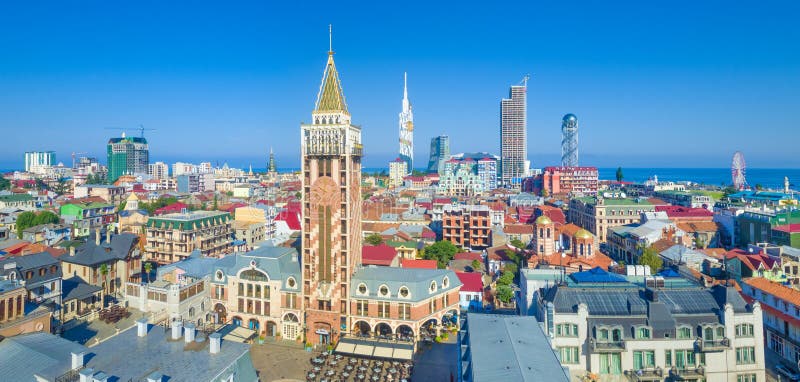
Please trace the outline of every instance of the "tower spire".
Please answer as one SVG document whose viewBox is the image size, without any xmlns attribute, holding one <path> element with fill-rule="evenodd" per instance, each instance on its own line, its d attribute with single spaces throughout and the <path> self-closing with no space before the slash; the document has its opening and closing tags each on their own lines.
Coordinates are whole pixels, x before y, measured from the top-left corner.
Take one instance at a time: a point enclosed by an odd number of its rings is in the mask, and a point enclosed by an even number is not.
<svg viewBox="0 0 800 382">
<path fill-rule="evenodd" d="M 408 96 L 407 89 L 407 72 L 404 72 L 404 100 L 407 100 Z"/>
<path fill-rule="evenodd" d="M 332 24 L 329 24 L 329 52 L 327 52 L 331 55 L 333 54 L 332 45 Z"/>
</svg>

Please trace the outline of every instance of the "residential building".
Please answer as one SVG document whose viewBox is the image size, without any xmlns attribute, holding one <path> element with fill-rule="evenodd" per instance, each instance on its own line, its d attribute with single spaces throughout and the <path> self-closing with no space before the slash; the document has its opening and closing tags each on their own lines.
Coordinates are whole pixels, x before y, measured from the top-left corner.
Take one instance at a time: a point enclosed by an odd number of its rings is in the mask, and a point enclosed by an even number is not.
<svg viewBox="0 0 800 382">
<path fill-rule="evenodd" d="M 57 163 L 55 153 L 54 151 L 29 151 L 24 153 L 25 172 L 37 173 L 41 173 L 44 168 L 55 166 Z"/>
<path fill-rule="evenodd" d="M 393 161 L 389 163 L 389 187 L 394 188 L 399 187 L 403 185 L 403 178 L 410 172 L 407 170 L 408 162 L 399 157 Z"/>
<path fill-rule="evenodd" d="M 363 245 L 361 255 L 362 265 L 369 266 L 369 265 L 380 266 L 399 267 L 401 259 L 396 249 L 386 244 L 381 244 L 376 246 L 368 245 Z"/>
<path fill-rule="evenodd" d="M 441 135 L 431 139 L 429 160 L 427 168 L 427 173 L 433 173 L 442 174 L 444 170 L 444 164 L 450 157 L 450 152 L 449 137 L 445 135 Z"/>
<path fill-rule="evenodd" d="M 71 202 L 60 206 L 60 216 L 64 223 L 72 225 L 72 232 L 75 238 L 80 238 L 87 237 L 95 229 L 104 227 L 111 223 L 115 220 L 115 208 L 113 204 L 93 202 Z"/>
<path fill-rule="evenodd" d="M 483 307 L 483 299 L 484 291 L 483 274 L 479 271 L 475 271 L 473 272 L 455 272 L 460 281 L 461 281 L 462 285 L 459 291 L 459 305 L 462 310 L 477 311 L 482 311 Z"/>
<path fill-rule="evenodd" d="M 412 107 L 408 98 L 407 85 L 407 74 L 404 72 L 404 87 L 402 105 L 402 110 L 399 115 L 399 153 L 400 159 L 406 163 L 406 173 L 402 175 L 407 175 L 411 173 L 413 169 L 413 158 L 414 154 L 413 145 L 413 135 L 414 127 Z"/>
<path fill-rule="evenodd" d="M 498 157 L 487 153 L 462 153 L 455 155 L 444 164 L 444 171 L 440 173 L 440 177 L 438 191 L 439 194 L 451 196 L 471 196 L 495 189 L 498 185 L 497 178 Z"/>
<path fill-rule="evenodd" d="M 129 232 L 137 234 L 141 234 L 143 227 L 147 224 L 148 215 L 147 211 L 139 208 L 139 198 L 133 191 L 126 200 L 124 209 L 118 213 L 118 232 Z"/>
<path fill-rule="evenodd" d="M 25 210 L 37 210 L 36 201 L 30 194 L 11 194 L 9 195 L 0 195 L 0 209 L 15 208 Z"/>
<path fill-rule="evenodd" d="M 22 280 L 12 278 L 0 279 L 0 336 L 7 338 L 26 333 L 30 333 L 39 331 L 48 332 L 51 330 L 51 310 L 44 306 L 40 306 L 31 310 L 31 304 L 26 301 L 27 292 Z M 6 274 L 7 277 L 12 274 Z"/>
<path fill-rule="evenodd" d="M 62 269 L 59 261 L 46 251 L 22 256 L 10 257 L 0 261 L 0 274 L 6 280 L 17 280 L 23 283 L 26 294 L 26 299 L 34 305 L 50 305 L 55 318 L 60 317 L 62 290 Z"/>
<path fill-rule="evenodd" d="M 587 230 L 597 237 L 601 243 L 607 241 L 609 228 L 629 224 L 640 223 L 642 212 L 652 212 L 656 208 L 653 204 L 644 199 L 616 198 L 607 198 L 599 196 L 596 197 L 582 197 L 570 199 L 568 215 L 568 221 L 577 225 Z"/>
<path fill-rule="evenodd" d="M 527 81 L 523 81 L 523 85 L 511 86 L 508 99 L 501 99 L 501 124 L 500 128 L 501 154 L 501 183 L 505 185 L 518 184 L 527 172 L 527 107 L 526 103 Z"/>
<path fill-rule="evenodd" d="M 233 236 L 230 214 L 226 212 L 204 211 L 166 214 L 149 218 L 146 227 L 145 259 L 155 261 L 161 264 L 168 264 L 187 258 L 194 249 L 200 250 L 203 255 L 217 257 L 229 252 Z"/>
<path fill-rule="evenodd" d="M 761 305 L 757 303 L 748 304 L 735 288 L 719 285 L 708 288 L 700 287 L 685 279 L 677 278 L 666 284 L 663 278 L 628 278 L 596 269 L 568 275 L 564 283 L 550 288 L 539 298 L 537 316 L 544 324 L 545 331 L 560 356 L 561 363 L 569 369 L 572 379 L 579 379 L 591 373 L 597 375 L 599 381 L 656 380 L 673 380 L 702 379 L 708 381 L 766 381 Z"/>
<path fill-rule="evenodd" d="M 215 179 L 213 175 L 208 173 L 185 173 L 180 175 L 176 176 L 175 180 L 176 184 L 175 188 L 177 192 L 184 193 L 197 193 L 209 191 L 213 191 L 215 187 L 214 183 Z"/>
<path fill-rule="evenodd" d="M 536 176 L 525 178 L 522 185 L 523 191 L 541 195 L 543 191 L 548 195 L 585 195 L 596 194 L 598 190 L 598 171 L 596 167 L 550 167 L 544 168 L 542 173 Z"/>
<path fill-rule="evenodd" d="M 125 188 L 120 186 L 108 185 L 97 185 L 84 184 L 74 186 L 74 198 L 98 197 L 103 199 L 106 202 L 114 204 L 118 204 L 123 199 L 125 192 Z"/>
<path fill-rule="evenodd" d="M 712 208 L 714 204 L 714 200 L 710 196 L 701 194 L 682 191 L 656 191 L 653 196 L 673 205 L 691 208 Z"/>
<path fill-rule="evenodd" d="M 68 225 L 58 224 L 44 224 L 25 229 L 23 232 L 22 239 L 35 244 L 39 242 L 48 246 L 52 246 L 63 240 L 70 240 L 72 237 L 72 227 Z"/>
<path fill-rule="evenodd" d="M 734 249 L 724 254 L 725 268 L 727 275 L 736 280 L 739 281 L 752 277 L 758 277 L 765 278 L 769 280 L 783 283 L 789 281 L 781 265 L 781 257 L 773 256 L 760 252 L 756 252 L 749 248 L 748 250 Z"/>
<path fill-rule="evenodd" d="M 148 174 L 154 179 L 164 179 L 169 177 L 169 165 L 161 161 L 149 164 Z"/>
<path fill-rule="evenodd" d="M 121 138 L 111 138 L 108 142 L 107 146 L 108 164 L 108 181 L 114 183 L 121 175 L 147 174 L 149 170 L 149 149 L 147 141 L 144 137 L 126 137 L 124 133 Z"/>
<path fill-rule="evenodd" d="M 527 317 L 481 314 L 475 314 L 469 316 L 459 335 L 459 372 L 456 381 L 471 382 L 515 381 L 528 382 L 540 381 L 557 382 L 567 382 L 573 380 L 559 363 L 559 358 L 550 346 L 549 341 L 538 322 L 532 317 Z"/>
<path fill-rule="evenodd" d="M 82 319 L 81 321 L 89 321 L 95 317 L 93 313 L 105 306 L 103 296 L 103 287 L 89 284 L 79 277 L 73 276 L 62 280 L 62 315 L 60 319 L 63 323 L 67 323 L 75 318 Z M 71 326 L 71 324 L 66 325 Z"/>
<path fill-rule="evenodd" d="M 737 245 L 741 247 L 745 247 L 749 244 L 762 243 L 774 243 L 773 233 L 777 233 L 785 246 L 787 238 L 791 241 L 792 225 L 800 224 L 800 210 L 780 210 L 776 211 L 771 209 L 762 208 L 760 209 L 748 209 L 737 217 L 738 227 Z M 785 227 L 776 230 L 779 227 Z"/>
<path fill-rule="evenodd" d="M 768 348 L 782 358 L 784 364 L 797 371 L 797 362 L 800 357 L 800 292 L 796 289 L 762 278 L 755 277 L 746 279 L 741 285 L 743 298 L 750 303 L 758 302 L 762 307 L 765 335 L 764 340 Z M 742 334 L 746 335 L 751 333 L 747 332 L 748 327 Z"/>
<path fill-rule="evenodd" d="M 112 235 L 110 231 L 106 231 L 105 241 L 100 239 L 102 238 L 99 229 L 95 232 L 94 239 L 76 247 L 72 246 L 67 254 L 61 255 L 58 259 L 61 263 L 61 269 L 68 278 L 77 277 L 90 285 L 101 287 L 104 295 L 121 295 L 119 289 L 126 283 L 130 281 L 139 281 L 141 277 L 141 253 L 139 249 L 139 236 L 131 233 Z"/>
<path fill-rule="evenodd" d="M 338 333 L 351 327 L 349 317 L 351 310 L 349 287 L 356 265 L 360 263 L 361 237 L 361 160 L 363 153 L 360 127 L 351 123 L 351 117 L 347 107 L 332 52 L 330 50 L 314 110 L 311 115 L 311 124 L 301 124 L 301 162 L 303 199 L 302 222 L 303 306 L 306 314 L 305 324 L 311 335 L 306 337 L 312 344 L 329 343 L 338 340 Z"/>
<path fill-rule="evenodd" d="M 298 254 L 294 248 L 264 246 L 250 252 L 228 256 L 218 261 L 213 267 L 213 275 L 210 287 L 212 310 L 218 322 L 230 322 L 237 326 L 242 326 L 266 336 L 281 336 L 288 340 L 295 340 L 302 335 L 302 292 L 301 288 L 302 278 Z"/>
<path fill-rule="evenodd" d="M 443 240 L 449 241 L 458 247 L 470 250 L 481 250 L 490 247 L 492 244 L 491 220 L 489 207 L 482 205 L 446 205 L 443 207 L 442 226 L 442 236 Z"/>
</svg>

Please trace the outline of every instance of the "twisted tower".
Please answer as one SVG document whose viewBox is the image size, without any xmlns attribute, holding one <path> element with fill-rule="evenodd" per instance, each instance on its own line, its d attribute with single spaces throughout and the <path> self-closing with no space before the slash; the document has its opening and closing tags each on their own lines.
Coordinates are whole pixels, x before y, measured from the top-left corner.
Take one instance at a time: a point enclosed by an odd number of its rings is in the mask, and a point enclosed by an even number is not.
<svg viewBox="0 0 800 382">
<path fill-rule="evenodd" d="M 577 117 L 573 114 L 566 114 L 562 120 L 561 164 L 564 167 L 578 167 L 578 124 Z"/>
</svg>

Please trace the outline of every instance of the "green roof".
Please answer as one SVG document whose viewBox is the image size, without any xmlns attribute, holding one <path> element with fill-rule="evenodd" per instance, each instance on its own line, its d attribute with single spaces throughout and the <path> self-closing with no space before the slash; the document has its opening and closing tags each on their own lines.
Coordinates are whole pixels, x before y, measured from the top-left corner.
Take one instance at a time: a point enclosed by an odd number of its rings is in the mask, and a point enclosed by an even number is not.
<svg viewBox="0 0 800 382">
<path fill-rule="evenodd" d="M 331 51 L 323 75 L 322 83 L 315 109 L 316 112 L 331 112 L 331 111 L 348 113 L 347 107 L 336 67 L 333 58 L 333 54 Z"/>
<path fill-rule="evenodd" d="M 637 199 L 627 198 L 603 198 L 603 205 L 610 206 L 629 206 L 638 205 L 651 206 L 652 204 L 647 199 L 641 198 L 637 203 Z M 582 197 L 580 198 L 574 198 L 581 201 L 584 203 L 595 205 L 597 204 L 597 199 L 594 197 Z"/>
<path fill-rule="evenodd" d="M 230 220 L 230 214 L 226 212 L 217 212 L 197 211 L 188 213 L 181 213 L 162 215 L 158 217 L 150 217 L 147 223 L 147 227 L 154 228 L 189 230 L 195 229 L 199 226 L 220 225 Z"/>
<path fill-rule="evenodd" d="M 29 201 L 34 200 L 32 196 L 28 194 L 14 194 L 10 195 L 6 195 L 0 196 L 0 201 L 7 202 L 14 202 Z"/>
<path fill-rule="evenodd" d="M 417 247 L 417 243 L 413 241 L 386 241 L 385 244 L 391 247 L 397 248 L 403 246 L 401 247 L 415 248 Z"/>
</svg>

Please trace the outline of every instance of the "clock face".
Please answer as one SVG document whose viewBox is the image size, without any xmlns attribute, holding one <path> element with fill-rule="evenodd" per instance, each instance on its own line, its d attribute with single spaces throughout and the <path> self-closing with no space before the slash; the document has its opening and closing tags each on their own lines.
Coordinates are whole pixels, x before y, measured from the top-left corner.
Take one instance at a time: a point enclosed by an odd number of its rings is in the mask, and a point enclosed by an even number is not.
<svg viewBox="0 0 800 382">
<path fill-rule="evenodd" d="M 332 207 L 338 205 L 341 199 L 339 187 L 331 177 L 324 176 L 319 178 L 312 184 L 311 188 L 310 203 L 314 206 L 323 206 Z"/>
</svg>

